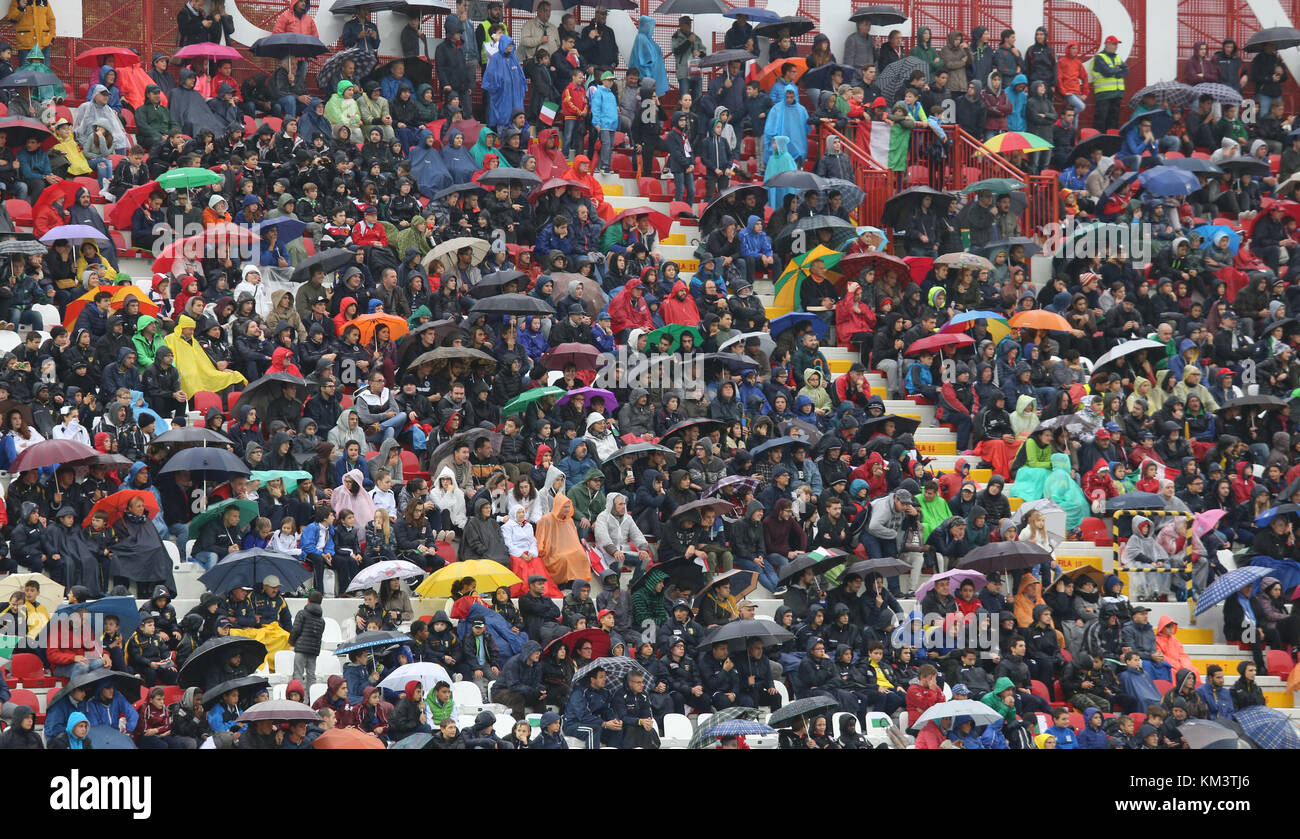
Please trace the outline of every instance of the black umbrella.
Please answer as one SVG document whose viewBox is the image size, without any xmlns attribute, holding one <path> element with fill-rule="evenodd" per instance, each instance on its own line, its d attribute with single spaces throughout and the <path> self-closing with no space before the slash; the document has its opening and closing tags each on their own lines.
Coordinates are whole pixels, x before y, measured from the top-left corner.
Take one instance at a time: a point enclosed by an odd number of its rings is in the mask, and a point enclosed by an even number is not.
<svg viewBox="0 0 1300 839">
<path fill-rule="evenodd" d="M 1268 163 L 1253 157 L 1238 157 L 1225 159 L 1218 164 L 1221 169 L 1237 177 L 1247 174 L 1257 177 L 1266 177 L 1272 172 Z"/>
<path fill-rule="evenodd" d="M 1141 172 L 1131 171 L 1127 171 L 1110 182 L 1103 190 L 1101 198 L 1104 202 L 1121 191 L 1126 189 L 1136 180 L 1140 177 Z"/>
<path fill-rule="evenodd" d="M 450 14 L 453 8 L 433 0 L 403 0 L 398 6 L 394 7 L 392 11 L 410 18 L 420 18 L 435 14 Z"/>
<path fill-rule="evenodd" d="M 784 436 L 768 440 L 752 449 L 749 453 L 756 459 L 761 455 L 773 449 L 784 449 L 790 446 L 802 446 L 806 448 L 812 448 L 808 440 L 790 436 Z"/>
<path fill-rule="evenodd" d="M 763 183 L 766 188 L 785 188 L 803 191 L 812 190 L 822 191 L 831 188 L 829 181 L 806 170 L 798 169 L 779 173 L 770 177 Z"/>
<path fill-rule="evenodd" d="M 504 294 L 476 302 L 467 315 L 471 321 L 482 315 L 529 315 L 533 314 L 546 315 L 556 315 L 555 309 L 552 305 L 534 296 L 522 294 Z"/>
<path fill-rule="evenodd" d="M 379 82 L 391 74 L 392 65 L 397 62 L 403 62 L 405 69 L 404 78 L 409 80 L 413 93 L 420 85 L 427 84 L 433 85 L 433 66 L 428 60 L 413 57 L 409 58 L 396 58 L 377 67 L 364 79 Z"/>
<path fill-rule="evenodd" d="M 685 420 L 672 426 L 664 432 L 660 439 L 671 437 L 683 430 L 690 427 L 699 427 L 701 436 L 705 436 L 715 430 L 720 431 L 726 426 L 721 420 L 697 418 Z"/>
<path fill-rule="evenodd" d="M 490 365 L 489 372 L 496 367 L 497 362 L 495 358 L 483 351 L 468 347 L 439 347 L 415 358 L 408 364 L 406 369 L 413 370 L 426 363 L 445 364 L 455 360 L 461 360 L 469 364 L 477 363 Z"/>
<path fill-rule="evenodd" d="M 1222 175 L 1224 170 L 1208 160 L 1199 158 L 1177 158 L 1165 160 L 1164 165 L 1198 174 L 1215 175 Z M 1113 136 L 1111 135 L 1099 135 L 1103 136 Z"/>
<path fill-rule="evenodd" d="M 744 200 L 749 192 L 755 195 L 757 202 L 753 212 L 761 218 L 763 217 L 763 209 L 767 199 L 767 192 L 765 186 L 750 184 L 737 184 L 721 191 L 706 207 L 700 216 L 699 227 L 700 231 L 710 231 L 716 228 L 722 215 L 745 214 Z M 735 200 L 734 206 L 730 200 L 733 195 Z M 743 223 L 744 219 L 737 219 L 738 223 Z"/>
<path fill-rule="evenodd" d="M 781 644 L 792 639 L 794 634 L 773 622 L 758 620 L 733 620 L 708 632 L 703 640 L 705 645 L 723 641 L 739 641 L 747 645 L 749 639 L 758 638 L 766 645 Z"/>
<path fill-rule="evenodd" d="M 758 57 L 744 49 L 726 49 L 706 56 L 699 60 L 699 66 L 706 67 L 724 66 L 733 61 L 745 62 Z"/>
<path fill-rule="evenodd" d="M 760 366 L 758 362 L 750 357 L 728 352 L 694 354 L 693 359 L 682 359 L 681 364 L 686 365 L 701 361 L 706 364 L 712 364 L 727 368 L 730 372 L 737 373 L 748 371 L 757 371 Z"/>
<path fill-rule="evenodd" d="M 187 425 L 172 428 L 150 441 L 151 443 L 166 444 L 181 444 L 196 443 L 232 446 L 234 442 L 222 434 L 204 427 Z"/>
<path fill-rule="evenodd" d="M 885 577 L 893 576 L 911 572 L 911 564 L 892 557 L 883 557 L 864 560 L 854 563 L 846 568 L 842 576 L 856 574 L 865 577 L 872 573 L 878 573 Z"/>
<path fill-rule="evenodd" d="M 822 574 L 845 562 L 845 554 L 837 551 L 838 555 L 825 557 L 820 559 L 808 554 L 802 554 L 789 563 L 782 571 L 778 578 L 778 585 L 784 585 L 800 576 L 804 570 L 811 568 L 815 574 Z"/>
<path fill-rule="evenodd" d="M 975 570 L 985 574 L 1035 566 L 1052 560 L 1052 553 L 1032 542 L 1015 541 L 992 543 L 976 548 L 962 558 L 956 567 L 965 570 Z"/>
<path fill-rule="evenodd" d="M 436 343 L 440 344 L 450 336 L 459 333 L 461 337 L 468 338 L 467 332 L 461 327 L 456 319 L 444 319 L 427 322 L 416 327 L 400 340 L 404 342 L 411 339 L 411 337 L 426 331 L 433 330 L 436 338 Z"/>
<path fill-rule="evenodd" d="M 792 225 L 785 225 L 772 243 L 773 249 L 779 253 L 792 252 L 793 240 L 801 230 L 804 234 L 804 252 L 810 250 L 819 243 L 816 232 L 825 229 L 834 231 L 838 229 L 857 230 L 853 224 L 837 216 L 818 214 L 800 219 Z"/>
<path fill-rule="evenodd" d="M 371 72 L 378 62 L 378 54 L 359 47 L 343 50 L 329 57 L 321 68 L 317 75 L 317 84 L 320 89 L 328 94 L 333 95 L 341 78 L 343 62 L 348 59 L 354 60 L 356 68 L 356 78 L 363 78 Z"/>
<path fill-rule="evenodd" d="M 914 434 L 918 429 L 921 422 L 917 419 L 906 417 L 891 413 L 887 413 L 878 417 L 871 417 L 861 423 L 855 437 L 855 441 L 862 442 L 867 440 L 879 430 L 883 430 L 885 421 L 893 421 L 895 425 L 895 435 L 902 434 Z"/>
<path fill-rule="evenodd" d="M 700 510 L 710 509 L 719 515 L 730 512 L 732 508 L 731 504 L 725 500 L 714 498 L 702 498 L 676 506 L 670 518 L 678 518 Z"/>
<path fill-rule="evenodd" d="M 939 191 L 927 186 L 915 186 L 899 192 L 886 201 L 881 218 L 881 226 L 899 228 L 907 212 L 920 204 L 922 199 L 927 196 L 932 197 L 932 206 L 941 214 L 945 212 L 948 204 L 955 200 L 955 196 L 949 193 Z"/>
<path fill-rule="evenodd" d="M 463 195 L 472 192 L 482 192 L 483 188 L 473 183 L 466 182 L 462 183 L 454 184 L 439 191 L 433 196 L 433 200 L 439 200 L 454 194 Z"/>
<path fill-rule="evenodd" d="M 473 446 L 474 441 L 480 437 L 487 436 L 491 442 L 494 452 L 499 452 L 503 435 L 489 428 L 480 428 L 476 427 L 458 433 L 437 447 L 430 456 L 430 463 L 436 466 L 444 458 L 453 452 L 460 443 L 465 443 Z"/>
<path fill-rule="evenodd" d="M 694 559 L 680 556 L 644 566 L 635 573 L 633 578 L 629 584 L 629 591 L 634 591 L 642 587 L 651 571 L 658 570 L 665 572 L 670 582 L 684 582 L 690 585 L 692 589 L 697 591 L 704 583 L 703 570 Z"/>
<path fill-rule="evenodd" d="M 874 26 L 887 26 L 900 24 L 907 20 L 907 16 L 897 8 L 889 5 L 872 5 L 855 10 L 848 20 L 856 23 L 862 20 L 867 20 Z"/>
<path fill-rule="evenodd" d="M 74 676 L 55 693 L 46 699 L 46 709 L 52 707 L 74 690 L 79 688 L 85 690 L 87 696 L 97 695 L 104 683 L 112 683 L 116 690 L 133 703 L 137 697 L 143 679 L 133 674 L 102 668 L 95 670 L 84 672 Z"/>
<path fill-rule="evenodd" d="M 24 69 L 10 74 L 0 81 L 0 88 L 22 88 L 61 85 L 62 83 L 58 76 L 52 73 L 30 69 Z"/>
<path fill-rule="evenodd" d="M 805 716 L 816 716 L 820 712 L 838 707 L 839 703 L 836 699 L 826 696 L 813 696 L 788 703 L 770 715 L 767 724 L 775 728 Z"/>
<path fill-rule="evenodd" d="M 1117 135 L 1105 134 L 1099 134 L 1077 144 L 1069 153 L 1067 162 L 1072 165 L 1073 161 L 1081 157 L 1088 159 L 1094 151 L 1100 149 L 1103 155 L 1112 156 L 1118 153 L 1122 146 L 1122 138 Z"/>
<path fill-rule="evenodd" d="M 289 280 L 294 283 L 303 283 L 309 281 L 313 272 L 318 268 L 328 275 L 337 271 L 355 262 L 356 253 L 341 247 L 321 251 L 305 259 L 296 266 Z"/>
<path fill-rule="evenodd" d="M 1279 398 L 1263 395 L 1248 395 L 1229 400 L 1216 409 L 1216 413 L 1222 412 L 1232 408 L 1280 409 L 1287 406 L 1287 402 Z"/>
<path fill-rule="evenodd" d="M 204 688 L 202 693 L 210 708 L 221 697 L 233 690 L 239 690 L 239 697 L 238 704 L 243 705 L 248 704 L 258 692 L 269 687 L 269 681 L 266 676 L 254 675 L 249 675 L 214 684 Z"/>
<path fill-rule="evenodd" d="M 524 169 L 509 167 L 499 167 L 479 175 L 479 183 L 484 186 L 504 183 L 519 182 L 527 189 L 539 186 L 542 182 L 539 176 L 534 173 Z"/>
<path fill-rule="evenodd" d="M 1166 508 L 1165 499 L 1160 495 L 1153 493 L 1134 491 L 1107 500 L 1105 507 L 1107 514 L 1122 510 L 1162 510 Z"/>
<path fill-rule="evenodd" d="M 831 83 L 831 75 L 838 69 L 842 75 L 842 83 L 852 83 L 858 77 L 858 70 L 849 66 L 832 62 L 810 69 L 800 78 L 800 85 L 806 89 L 812 89 L 829 90 L 833 87 Z"/>
<path fill-rule="evenodd" d="M 206 677 L 214 671 L 219 672 L 231 656 L 237 653 L 241 655 L 241 666 L 256 669 L 266 657 L 266 647 L 262 642 L 246 637 L 230 635 L 215 637 L 203 643 L 190 654 L 177 676 L 180 687 L 201 687 L 208 681 Z"/>
<path fill-rule="evenodd" d="M 723 14 L 729 10 L 728 6 L 720 0 L 666 0 L 653 13 L 657 15 L 676 15 Z"/>
<path fill-rule="evenodd" d="M 595 659 L 575 672 L 571 680 L 571 684 L 578 684 L 585 680 L 589 673 L 597 669 L 603 669 L 607 674 L 608 679 L 607 684 L 614 686 L 620 686 L 625 683 L 627 676 L 634 672 L 640 673 L 645 681 L 647 687 L 652 688 L 656 682 L 653 676 L 640 664 L 633 658 L 626 656 L 608 656 Z"/>
<path fill-rule="evenodd" d="M 43 244 L 33 239 L 13 239 L 0 242 L 0 255 L 7 256 L 19 254 L 29 256 L 42 256 L 48 253 L 48 248 Z"/>
<path fill-rule="evenodd" d="M 1247 42 L 1244 48 L 1244 52 L 1262 52 L 1266 44 L 1273 44 L 1280 50 L 1300 46 L 1300 30 L 1290 27 L 1273 27 L 1263 29 L 1255 33 Z"/>
<path fill-rule="evenodd" d="M 390 11 L 401 5 L 404 0 L 336 0 L 330 8 L 332 14 L 343 15 L 351 15 L 359 11 Z"/>
<path fill-rule="evenodd" d="M 754 28 L 754 35 L 776 39 L 785 34 L 792 38 L 796 38 L 813 30 L 816 26 L 816 22 L 808 18 L 800 16 L 783 16 L 780 21 L 761 24 Z"/>
<path fill-rule="evenodd" d="M 892 62 L 877 76 L 876 85 L 884 95 L 887 101 L 892 102 L 899 99 L 913 72 L 919 70 L 926 73 L 927 81 L 929 77 L 929 68 L 925 62 L 912 56 L 907 56 Z"/>
<path fill-rule="evenodd" d="M 354 652 L 392 646 L 410 641 L 410 636 L 405 633 L 394 631 L 375 630 L 358 633 L 353 640 L 336 648 L 334 655 L 347 655 Z"/>
<path fill-rule="evenodd" d="M 643 443 L 634 443 L 617 450 L 605 461 L 610 462 L 616 461 L 621 457 L 627 455 L 631 455 L 639 457 L 653 452 L 661 452 L 670 456 L 673 454 L 672 450 L 658 444 L 641 442 Z"/>
<path fill-rule="evenodd" d="M 294 385 L 301 389 L 300 393 L 304 395 L 308 384 L 306 380 L 285 372 L 276 372 L 267 374 L 249 384 L 241 394 L 232 410 L 232 414 L 238 415 L 243 406 L 250 406 L 257 410 L 259 417 L 265 417 L 269 404 L 282 395 L 284 385 Z"/>
<path fill-rule="evenodd" d="M 292 556 L 262 549 L 255 548 L 230 553 L 199 578 L 213 594 L 223 594 L 236 587 L 259 588 L 268 576 L 279 577 L 280 587 L 291 592 L 312 576 L 312 572 L 303 567 L 302 563 Z"/>
<path fill-rule="evenodd" d="M 501 294 L 504 286 L 512 282 L 516 283 L 518 289 L 521 279 L 526 287 L 528 275 L 517 270 L 507 269 L 488 274 L 482 277 L 480 282 L 471 287 L 469 293 L 474 299 L 484 299 Z"/>
<path fill-rule="evenodd" d="M 250 51 L 254 56 L 277 59 L 289 57 L 309 58 L 328 53 L 331 48 L 315 37 L 303 34 L 285 32 L 275 34 L 256 40 L 250 47 Z"/>
<path fill-rule="evenodd" d="M 29 138 L 35 138 L 47 150 L 53 146 L 57 140 L 52 131 L 43 123 L 35 119 L 23 117 L 7 117 L 0 120 L 0 130 L 5 131 L 7 144 L 12 147 L 23 148 Z"/>
<path fill-rule="evenodd" d="M 164 474 L 187 471 L 202 481 L 221 481 L 237 475 L 247 476 L 251 474 L 250 467 L 236 455 L 226 448 L 217 446 L 197 446 L 179 450 L 169 458 L 158 473 Z"/>
</svg>

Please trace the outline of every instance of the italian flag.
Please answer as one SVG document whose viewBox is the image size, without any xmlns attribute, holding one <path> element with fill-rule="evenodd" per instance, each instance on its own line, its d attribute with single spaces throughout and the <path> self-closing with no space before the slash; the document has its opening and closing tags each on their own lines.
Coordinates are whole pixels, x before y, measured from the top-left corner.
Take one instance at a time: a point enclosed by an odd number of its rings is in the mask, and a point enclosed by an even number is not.
<svg viewBox="0 0 1300 839">
<path fill-rule="evenodd" d="M 745 82 L 756 81 L 760 74 L 761 69 L 757 60 L 751 59 L 746 62 L 744 74 Z"/>
<path fill-rule="evenodd" d="M 541 107 L 539 115 L 541 121 L 548 125 L 552 125 L 558 112 L 559 108 L 558 104 L 548 101 L 544 101 Z"/>
</svg>

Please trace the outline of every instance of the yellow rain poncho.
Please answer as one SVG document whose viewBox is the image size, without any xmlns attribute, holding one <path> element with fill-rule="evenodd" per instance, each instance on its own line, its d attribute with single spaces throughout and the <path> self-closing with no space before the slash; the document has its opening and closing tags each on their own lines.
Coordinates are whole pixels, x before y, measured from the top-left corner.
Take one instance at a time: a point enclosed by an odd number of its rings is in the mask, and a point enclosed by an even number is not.
<svg viewBox="0 0 1300 839">
<path fill-rule="evenodd" d="M 173 332 L 166 337 L 165 343 L 174 352 L 174 361 L 180 376 L 181 388 L 189 397 L 200 391 L 219 392 L 233 385 L 246 384 L 248 380 L 241 374 L 232 370 L 223 371 L 216 368 L 202 348 L 192 338 L 188 340 L 183 337 L 183 330 L 187 328 L 193 329 L 197 324 L 189 317 L 182 314 Z"/>
</svg>

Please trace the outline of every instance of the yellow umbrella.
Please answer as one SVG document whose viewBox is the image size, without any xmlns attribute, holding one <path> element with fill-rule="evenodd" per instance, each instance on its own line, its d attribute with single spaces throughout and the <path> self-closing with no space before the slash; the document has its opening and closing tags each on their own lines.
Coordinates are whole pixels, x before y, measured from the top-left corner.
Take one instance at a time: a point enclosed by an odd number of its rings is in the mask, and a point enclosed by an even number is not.
<svg viewBox="0 0 1300 839">
<path fill-rule="evenodd" d="M 808 273 L 812 264 L 823 259 L 828 269 L 836 266 L 843 254 L 820 244 L 806 254 L 792 258 L 775 284 L 774 306 L 787 313 L 798 309 L 799 290 L 803 276 Z"/>
<path fill-rule="evenodd" d="M 0 600 L 7 603 L 8 599 L 14 592 L 22 591 L 26 583 L 33 580 L 39 584 L 40 590 L 37 600 L 39 604 L 52 611 L 58 607 L 64 600 L 65 588 L 48 577 L 40 573 L 29 572 L 10 574 L 0 581 Z"/>
<path fill-rule="evenodd" d="M 513 586 L 523 582 L 511 570 L 495 561 L 487 559 L 475 559 L 448 564 L 425 579 L 416 589 L 416 594 L 422 597 L 445 597 L 450 596 L 453 583 L 465 577 L 474 577 L 477 583 L 477 590 L 481 592 L 492 591 L 501 586 Z"/>
</svg>

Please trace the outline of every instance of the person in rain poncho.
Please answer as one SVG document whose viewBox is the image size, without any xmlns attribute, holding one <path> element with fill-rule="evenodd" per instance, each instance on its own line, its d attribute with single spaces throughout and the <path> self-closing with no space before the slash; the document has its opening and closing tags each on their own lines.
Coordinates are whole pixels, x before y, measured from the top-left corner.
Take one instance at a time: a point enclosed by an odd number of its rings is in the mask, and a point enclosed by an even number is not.
<svg viewBox="0 0 1300 839">
<path fill-rule="evenodd" d="M 446 518 L 440 525 L 448 525 L 462 531 L 467 522 L 466 496 L 459 486 L 454 471 L 449 467 L 444 465 L 430 489 L 430 498 L 441 512 L 446 513 Z"/>
<path fill-rule="evenodd" d="M 337 130 L 339 126 L 346 125 L 351 129 L 353 136 L 357 136 L 362 126 L 359 107 L 355 98 L 358 92 L 355 84 L 347 79 L 343 79 L 338 82 L 335 93 L 329 99 L 325 107 L 325 115 L 331 125 L 332 133 Z"/>
<path fill-rule="evenodd" d="M 73 130 L 83 147 L 89 146 L 91 136 L 97 123 L 101 123 L 109 129 L 113 139 L 114 151 L 123 155 L 130 149 L 130 143 L 120 118 L 109 104 L 109 91 L 104 85 L 96 84 L 92 89 L 86 102 L 78 106 L 73 116 Z"/>
<path fill-rule="evenodd" d="M 166 337 L 165 343 L 173 352 L 175 366 L 179 372 L 182 390 L 191 396 L 198 391 L 220 392 L 234 385 L 247 384 L 247 379 L 235 370 L 222 370 L 217 368 L 203 349 L 194 338 L 196 324 L 188 315 L 181 315 L 174 330 Z"/>
<path fill-rule="evenodd" d="M 773 105 L 768 114 L 764 129 L 764 159 L 771 158 L 775 150 L 774 141 L 777 136 L 787 137 L 787 151 L 797 164 L 801 165 L 807 157 L 808 149 L 808 113 L 805 107 L 799 103 L 795 90 L 787 86 L 782 102 Z M 769 162 L 768 176 L 772 175 Z"/>
<path fill-rule="evenodd" d="M 419 133 L 417 144 L 409 153 L 409 160 L 411 164 L 411 174 L 416 180 L 420 193 L 430 199 L 439 191 L 451 185 L 454 181 L 445 164 L 444 152 L 434 147 L 434 135 L 427 129 L 422 128 Z"/>
<path fill-rule="evenodd" d="M 1137 569 L 1152 568 L 1167 568 L 1170 564 L 1170 556 L 1155 538 L 1155 526 L 1151 519 L 1142 515 L 1134 515 L 1131 520 L 1132 533 L 1125 545 L 1120 557 L 1122 567 Z M 1131 576 L 1131 584 L 1137 600 L 1151 600 L 1167 590 L 1168 572 L 1155 572 L 1135 571 Z"/>
<path fill-rule="evenodd" d="M 479 167 L 469 148 L 465 146 L 465 138 L 463 132 L 457 129 L 452 129 L 447 141 L 440 153 L 442 163 L 450 176 L 450 183 L 468 183 Z"/>
<path fill-rule="evenodd" d="M 1069 532 L 1079 527 L 1083 518 L 1089 514 L 1089 506 L 1087 499 L 1078 483 L 1071 475 L 1071 463 L 1068 455 L 1064 453 L 1053 453 L 1050 458 L 1051 470 L 1043 484 L 1042 497 L 1051 500 L 1066 512 L 1066 527 Z"/>
<path fill-rule="evenodd" d="M 38 102 L 56 101 L 61 102 L 69 95 L 62 83 L 48 85 L 43 85 L 35 88 L 31 97 Z M 50 67 L 45 60 L 43 51 L 38 44 L 28 52 L 25 63 L 17 68 L 15 72 L 27 70 L 45 73 L 53 73 Z"/>
<path fill-rule="evenodd" d="M 587 554 L 581 543 L 573 517 L 574 504 L 563 492 L 555 495 L 552 508 L 538 523 L 536 530 L 539 555 L 553 581 L 560 585 L 573 580 L 589 578 L 591 570 Z"/>
<path fill-rule="evenodd" d="M 1024 453 L 1024 464 L 1017 470 L 1012 487 L 1007 491 L 1008 495 L 1027 501 L 1037 500 L 1043 497 L 1043 486 L 1052 467 L 1051 429 L 1043 429 L 1026 439 L 1023 445 Z M 1017 415 L 1024 400 L 1029 399 L 1032 403 L 1032 397 L 1019 396 Z"/>
<path fill-rule="evenodd" d="M 187 68 L 180 72 L 180 84 L 169 97 L 168 108 L 176 122 L 187 135 L 196 136 L 203 131 L 211 131 L 215 137 L 225 136 L 225 127 L 221 120 L 214 114 L 203 95 L 196 90 L 197 76 L 194 71 Z"/>
<path fill-rule="evenodd" d="M 771 137 L 771 146 L 768 159 L 765 165 L 765 180 L 770 181 L 774 176 L 783 172 L 793 171 L 798 168 L 788 149 L 789 143 L 789 138 L 783 135 Z M 768 206 L 779 212 L 787 195 L 797 195 L 797 190 L 786 188 L 778 188 L 768 187 Z"/>
<path fill-rule="evenodd" d="M 641 15 L 636 26 L 638 30 L 628 62 L 628 67 L 638 71 L 642 79 L 653 80 L 657 96 L 663 96 L 669 89 L 668 77 L 662 48 L 654 40 L 655 19 L 647 15 Z"/>
<path fill-rule="evenodd" d="M 375 517 L 375 506 L 371 494 L 365 490 L 365 477 L 361 469 L 352 469 L 346 473 L 340 486 L 334 488 L 330 496 L 331 506 L 337 514 L 348 509 L 355 514 L 358 522 L 372 522 Z"/>
<path fill-rule="evenodd" d="M 507 35 L 503 35 L 499 41 L 497 53 L 491 57 L 483 73 L 481 88 L 490 95 L 487 123 L 497 129 L 503 129 L 508 123 L 513 112 L 523 109 L 528 80 L 515 53 L 515 42 Z"/>
<path fill-rule="evenodd" d="M 476 164 L 475 173 L 482 167 L 488 154 L 495 153 L 497 134 L 489 128 L 484 127 L 480 132 L 476 142 L 469 150 L 471 156 Z M 560 175 L 557 171 L 556 176 Z"/>
</svg>

